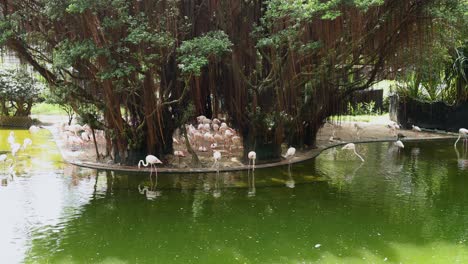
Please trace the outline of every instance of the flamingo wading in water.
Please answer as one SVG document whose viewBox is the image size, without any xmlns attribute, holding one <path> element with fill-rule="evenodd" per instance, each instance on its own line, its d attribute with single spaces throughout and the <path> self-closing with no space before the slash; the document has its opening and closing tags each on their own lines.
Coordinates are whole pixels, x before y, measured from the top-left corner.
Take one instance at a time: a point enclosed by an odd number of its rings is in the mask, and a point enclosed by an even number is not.
<svg viewBox="0 0 468 264">
<path fill-rule="evenodd" d="M 248 181 L 249 189 L 248 196 L 254 196 L 256 191 L 255 188 L 255 177 L 254 172 L 255 174 L 255 168 L 256 152 L 254 151 L 250 151 L 248 154 L 249 163 L 248 174 Z M 252 180 L 250 177 L 250 168 L 252 168 Z"/>
<path fill-rule="evenodd" d="M 291 170 L 291 163 L 293 158 L 294 158 L 296 151 L 296 150 L 294 147 L 290 147 L 284 156 L 288 161 L 288 175 L 289 179 L 286 182 L 286 186 L 290 188 L 294 188 L 295 187 L 295 183 L 292 177 Z"/>
<path fill-rule="evenodd" d="M 468 129 L 462 128 L 460 128 L 459 131 L 459 135 L 457 139 L 454 144 L 455 148 L 457 144 L 461 137 L 463 136 L 464 140 L 464 144 L 468 138 Z"/>
<path fill-rule="evenodd" d="M 219 189 L 219 163 L 222 157 L 220 152 L 219 151 L 215 151 L 213 152 L 213 156 L 214 162 L 213 167 L 216 167 L 216 172 L 215 185 L 215 189 L 213 193 L 213 195 L 215 198 L 219 198 L 221 196 L 221 192 Z"/>
<path fill-rule="evenodd" d="M 349 143 L 345 145 L 342 149 L 343 150 L 353 150 L 354 154 L 360 158 L 363 163 L 364 161 L 364 160 L 357 152 L 355 148 L 355 144 L 353 143 Z"/>
<path fill-rule="evenodd" d="M 138 167 L 140 170 L 141 165 L 145 166 L 146 167 L 150 166 L 150 178 L 151 186 L 150 190 L 146 190 L 146 195 L 148 199 L 152 199 L 158 195 L 158 194 L 155 189 L 156 189 L 157 183 L 157 169 L 156 164 L 162 164 L 162 163 L 156 156 L 152 155 L 148 155 L 145 157 L 145 161 L 141 159 L 138 163 Z M 153 185 L 151 175 L 152 177 L 153 167 L 155 171 L 155 182 L 153 187 Z M 142 193 L 141 189 L 139 193 Z"/>
<path fill-rule="evenodd" d="M 146 167 L 150 166 L 150 176 L 152 175 L 153 167 L 157 178 L 157 169 L 156 164 L 162 164 L 162 163 L 156 156 L 152 155 L 147 155 L 145 158 L 145 162 L 144 160 L 140 160 L 138 163 L 139 170 L 142 164 L 145 168 Z"/>
</svg>

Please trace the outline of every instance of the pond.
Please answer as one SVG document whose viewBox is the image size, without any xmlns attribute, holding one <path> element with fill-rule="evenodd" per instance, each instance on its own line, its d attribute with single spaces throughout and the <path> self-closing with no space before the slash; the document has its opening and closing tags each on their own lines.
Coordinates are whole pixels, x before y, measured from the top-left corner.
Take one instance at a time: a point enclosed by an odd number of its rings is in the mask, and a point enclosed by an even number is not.
<svg viewBox="0 0 468 264">
<path fill-rule="evenodd" d="M 248 184 L 247 172 L 237 173 L 171 175 L 159 174 L 157 184 L 145 174 L 123 174 L 79 168 L 62 164 L 60 154 L 46 131 L 30 136 L 27 131 L 14 131 L 19 141 L 26 137 L 32 137 L 33 146 L 18 154 L 14 176 L 3 175 L 0 190 L 0 243 L 2 263 L 266 263 L 468 263 L 468 156 L 459 143 L 458 154 L 453 147 L 453 141 L 405 142 L 405 148 L 397 152 L 390 143 L 357 144 L 357 151 L 367 160 L 363 163 L 351 152 L 334 149 L 327 150 L 314 160 L 292 166 L 290 175 L 287 167 L 255 171 L 255 191 Z M 157 196 L 149 199 L 139 191 L 139 186 L 158 190 Z M 9 130 L 0 132 L 0 142 L 6 142 Z M 7 151 L 7 145 L 0 145 L 0 151 Z"/>
</svg>

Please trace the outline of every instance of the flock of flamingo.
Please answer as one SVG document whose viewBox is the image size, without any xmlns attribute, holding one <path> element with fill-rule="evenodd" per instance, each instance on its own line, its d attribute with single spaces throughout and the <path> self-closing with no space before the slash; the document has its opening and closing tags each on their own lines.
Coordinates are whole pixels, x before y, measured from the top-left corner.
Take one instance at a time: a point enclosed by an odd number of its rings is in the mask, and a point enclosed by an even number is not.
<svg viewBox="0 0 468 264">
<path fill-rule="evenodd" d="M 199 152 L 206 152 L 211 148 L 213 152 L 213 166 L 219 174 L 220 163 L 222 158 L 222 152 L 231 153 L 232 148 L 242 148 L 241 143 L 241 139 L 237 132 L 226 124 L 218 119 L 209 119 L 204 116 L 197 117 L 198 126 L 196 127 L 191 124 L 186 126 L 189 143 L 198 148 Z M 391 122 L 387 126 L 392 134 L 397 138 L 393 145 L 399 150 L 404 148 L 404 143 L 400 140 L 406 137 L 401 133 L 397 133 L 401 126 L 395 122 Z M 157 169 L 156 164 L 163 164 L 155 155 L 147 155 L 145 160 L 139 160 L 138 167 L 142 165 L 146 167 L 150 165 L 150 176 L 154 170 L 157 177 Z M 283 156 L 288 162 L 288 170 L 290 170 L 292 160 L 296 153 L 296 149 L 291 146 Z M 346 143 L 341 150 L 351 150 L 363 163 L 365 160 L 356 150 L 356 145 L 353 143 Z M 255 151 L 249 151 L 248 156 L 249 161 L 248 170 L 255 171 L 255 165 L 256 155 Z M 464 142 L 468 147 L 468 129 L 460 128 L 457 140 L 455 142 L 455 147 L 459 140 L 463 137 Z M 356 138 L 360 139 L 360 134 L 364 129 L 363 125 L 355 123 L 354 127 L 356 131 Z M 182 150 L 176 150 L 173 155 L 179 158 L 179 163 L 181 158 L 186 156 Z M 185 143 L 183 136 L 178 139 L 174 136 L 173 140 L 176 145 L 180 144 L 181 142 Z M 417 133 L 422 132 L 420 127 L 413 125 L 412 130 Z M 335 129 L 333 125 L 332 135 L 330 138 L 331 143 L 335 138 Z M 223 150 L 218 149 L 222 144 Z"/>
<path fill-rule="evenodd" d="M 6 171 L 6 167 L 8 164 L 8 174 L 10 175 L 14 175 L 14 167 L 16 159 L 18 152 L 23 151 L 25 151 L 28 147 L 32 145 L 33 141 L 29 138 L 25 138 L 22 143 L 22 144 L 17 142 L 16 139 L 15 133 L 12 131 L 10 131 L 7 141 L 9 145 L 10 149 L 10 154 L 12 157 L 12 159 L 8 159 L 8 154 L 5 153 L 0 155 L 0 164 L 1 162 L 3 166 L 3 170 L 4 174 Z M 33 125 L 29 129 L 30 134 L 34 134 L 38 132 L 39 131 L 39 127 Z"/>
<path fill-rule="evenodd" d="M 187 137 L 191 145 L 196 147 L 199 152 L 206 152 L 211 148 L 213 163 L 212 168 L 215 168 L 218 176 L 222 158 L 224 153 L 230 156 L 234 148 L 242 148 L 241 139 L 236 130 L 230 127 L 225 123 L 216 118 L 211 120 L 203 116 L 197 117 L 198 126 L 186 125 Z M 140 193 L 146 193 L 148 198 L 153 198 L 159 195 L 156 188 L 158 174 L 156 165 L 164 163 L 159 158 L 153 155 L 147 155 L 144 160 L 138 161 L 138 168 L 145 167 L 150 167 L 150 172 L 151 186 L 142 188 L 139 186 Z M 91 128 L 87 125 L 80 126 L 79 124 L 69 126 L 63 125 L 61 130 L 62 134 L 66 136 L 67 142 L 80 145 L 91 140 Z M 18 152 L 26 150 L 32 143 L 31 138 L 25 138 L 21 144 L 16 141 L 15 133 L 11 131 L 7 139 L 10 149 L 10 153 L 13 159 L 9 159 L 7 154 L 0 154 L 0 163 L 3 163 L 3 171 L 10 160 L 9 169 L 11 171 Z M 250 151 L 247 156 L 249 161 L 248 166 L 249 187 L 250 185 L 249 195 L 255 194 L 254 179 L 255 166 L 257 157 L 256 151 Z M 405 136 L 401 133 L 397 133 L 401 126 L 394 121 L 387 125 L 392 135 L 398 137 L 393 144 L 398 150 L 405 148 L 402 140 Z M 459 141 L 463 138 L 464 146 L 468 149 L 468 129 L 460 128 L 457 139 L 454 144 L 455 149 Z M 296 154 L 296 148 L 290 147 L 283 156 L 288 162 L 288 171 L 290 175 L 292 161 Z M 356 150 L 356 145 L 353 143 L 346 143 L 341 150 L 351 150 L 363 163 L 365 160 Z M 356 130 L 356 138 L 359 139 L 360 134 L 365 127 L 357 123 L 353 126 Z M 173 139 L 175 145 L 186 143 L 184 137 L 176 135 Z M 176 150 L 173 155 L 177 157 L 180 165 L 180 159 L 186 156 L 184 151 L 180 150 Z M 39 127 L 35 126 L 31 126 L 28 131 L 32 134 L 39 132 Z M 421 128 L 413 125 L 412 130 L 417 133 L 422 132 Z M 334 127 L 329 141 L 334 141 L 335 137 L 335 130 Z M 294 187 L 294 181 L 290 182 L 288 181 L 286 185 L 292 188 Z M 152 182 L 152 175 L 154 171 L 155 177 L 155 183 Z"/>
</svg>

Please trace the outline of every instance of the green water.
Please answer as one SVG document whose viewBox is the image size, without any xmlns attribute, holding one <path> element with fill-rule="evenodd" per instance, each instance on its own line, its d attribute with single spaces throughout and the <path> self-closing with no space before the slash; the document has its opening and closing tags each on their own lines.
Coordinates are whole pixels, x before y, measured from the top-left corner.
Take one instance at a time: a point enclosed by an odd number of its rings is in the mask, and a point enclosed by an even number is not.
<svg viewBox="0 0 468 264">
<path fill-rule="evenodd" d="M 453 140 L 415 143 L 405 142 L 406 148 L 398 153 L 387 143 L 357 145 L 357 149 L 367 160 L 363 164 L 349 152 L 329 150 L 310 162 L 293 165 L 291 176 L 286 168 L 255 171 L 256 191 L 255 196 L 248 196 L 247 173 L 221 173 L 218 178 L 214 175 L 159 175 L 157 189 L 161 195 L 151 200 L 138 191 L 138 185 L 152 185 L 147 175 L 129 175 L 83 169 L 60 164 L 58 154 L 46 134 L 35 140 L 34 148 L 18 157 L 17 167 L 21 167 L 14 178 L 3 179 L 0 189 L 0 248 L 2 263 L 294 263 L 468 263 L 468 162 L 462 159 L 468 157 L 459 144 L 458 157 L 453 147 Z M 7 130 L 0 133 L 0 142 L 6 141 Z"/>
</svg>

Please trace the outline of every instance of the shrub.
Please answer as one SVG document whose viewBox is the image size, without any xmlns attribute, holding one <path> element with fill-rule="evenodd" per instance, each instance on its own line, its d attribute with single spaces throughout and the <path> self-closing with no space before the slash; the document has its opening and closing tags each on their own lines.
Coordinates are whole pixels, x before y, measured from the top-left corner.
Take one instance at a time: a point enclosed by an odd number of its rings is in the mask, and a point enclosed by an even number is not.
<svg viewBox="0 0 468 264">
<path fill-rule="evenodd" d="M 15 69 L 13 70 L 0 70 L 0 107 L 1 115 L 6 116 L 19 116 L 24 117 L 30 115 L 33 104 L 40 101 L 40 94 L 45 87 L 25 69 Z"/>
</svg>

